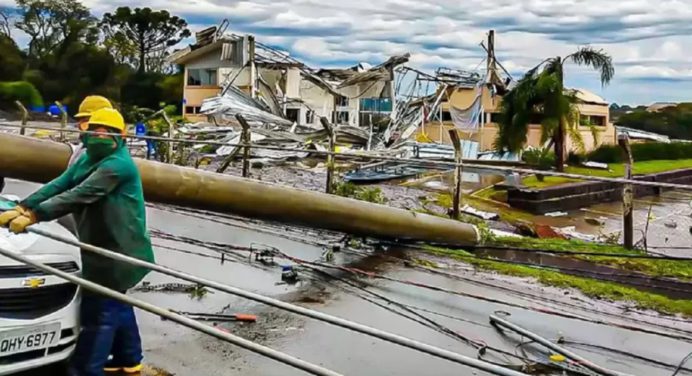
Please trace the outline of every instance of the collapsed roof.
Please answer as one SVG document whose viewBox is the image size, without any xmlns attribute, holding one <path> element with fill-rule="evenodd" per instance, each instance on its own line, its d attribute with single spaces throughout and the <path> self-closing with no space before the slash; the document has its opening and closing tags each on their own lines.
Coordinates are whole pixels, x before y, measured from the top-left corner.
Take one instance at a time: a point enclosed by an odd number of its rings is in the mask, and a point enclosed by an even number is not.
<svg viewBox="0 0 692 376">
<path fill-rule="evenodd" d="M 385 81 L 393 79 L 392 70 L 398 66 L 404 64 L 410 60 L 410 54 L 399 55 L 390 57 L 387 61 L 374 67 L 361 63 L 354 67 L 343 69 L 313 69 L 302 62 L 292 57 L 288 52 L 282 51 L 259 42 L 255 42 L 255 65 L 269 69 L 298 68 L 304 78 L 333 95 L 340 96 L 339 89 L 365 82 L 380 81 Z M 215 26 L 196 33 L 197 39 L 196 43 L 173 53 L 167 60 L 177 64 L 184 64 L 205 54 L 220 48 L 222 49 L 222 59 L 230 59 L 233 53 L 243 56 L 240 63 L 244 66 L 248 64 L 249 58 L 244 50 L 244 44 L 249 36 L 245 36 L 229 33 L 220 33 Z M 240 47 L 233 48 L 234 44 Z"/>
</svg>

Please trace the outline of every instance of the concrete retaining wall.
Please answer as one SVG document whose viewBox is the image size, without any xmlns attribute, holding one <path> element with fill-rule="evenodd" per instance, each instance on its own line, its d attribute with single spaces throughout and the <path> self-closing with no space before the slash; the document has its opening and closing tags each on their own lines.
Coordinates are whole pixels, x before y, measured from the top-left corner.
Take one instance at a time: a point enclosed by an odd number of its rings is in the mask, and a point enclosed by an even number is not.
<svg viewBox="0 0 692 376">
<path fill-rule="evenodd" d="M 622 185 L 608 182 L 582 182 L 539 189 L 522 189 L 512 188 L 508 189 L 508 203 L 513 207 L 538 214 L 577 209 L 595 204 L 622 200 Z M 650 181 L 680 184 L 692 184 L 692 168 L 634 177 L 635 180 Z M 634 193 L 635 197 L 657 195 L 661 193 L 661 188 L 644 186 L 635 186 Z"/>
</svg>

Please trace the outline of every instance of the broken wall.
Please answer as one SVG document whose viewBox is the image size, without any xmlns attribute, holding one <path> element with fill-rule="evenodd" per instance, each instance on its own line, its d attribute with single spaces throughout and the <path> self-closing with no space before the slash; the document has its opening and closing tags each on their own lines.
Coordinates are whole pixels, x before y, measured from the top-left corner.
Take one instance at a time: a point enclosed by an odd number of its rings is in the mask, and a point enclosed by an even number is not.
<svg viewBox="0 0 692 376">
<path fill-rule="evenodd" d="M 299 85 L 299 97 L 303 100 L 305 109 L 304 114 L 300 114 L 302 115 L 303 124 L 317 128 L 321 128 L 319 119 L 323 116 L 331 121 L 335 103 L 334 100 L 334 96 L 326 90 L 305 79 L 301 79 Z M 307 111 L 311 110 L 315 112 L 311 119 L 307 119 Z M 312 120 L 312 122 L 308 122 L 307 120 Z"/>
<path fill-rule="evenodd" d="M 363 82 L 338 89 L 338 92 L 346 98 L 342 103 L 347 105 L 340 106 L 336 106 L 335 111 L 344 113 L 348 113 L 348 123 L 341 122 L 341 124 L 346 124 L 354 126 L 360 126 L 360 110 L 361 112 L 360 100 L 368 98 L 381 98 L 383 91 L 388 91 L 384 89 L 389 86 L 389 81 L 371 81 L 367 82 Z"/>
<path fill-rule="evenodd" d="M 203 101 L 208 98 L 214 97 L 220 94 L 221 90 L 221 86 L 227 77 L 233 77 L 241 67 L 233 62 L 221 60 L 221 49 L 210 52 L 198 58 L 186 63 L 184 74 L 184 104 L 185 102 L 184 115 L 191 121 L 201 121 L 206 119 L 206 116 L 196 114 L 197 108 L 201 107 Z M 188 74 L 191 69 L 217 69 L 217 85 L 199 86 L 190 86 L 187 84 L 188 80 Z M 235 81 L 238 86 L 248 86 L 250 81 L 249 72 L 243 71 Z"/>
</svg>

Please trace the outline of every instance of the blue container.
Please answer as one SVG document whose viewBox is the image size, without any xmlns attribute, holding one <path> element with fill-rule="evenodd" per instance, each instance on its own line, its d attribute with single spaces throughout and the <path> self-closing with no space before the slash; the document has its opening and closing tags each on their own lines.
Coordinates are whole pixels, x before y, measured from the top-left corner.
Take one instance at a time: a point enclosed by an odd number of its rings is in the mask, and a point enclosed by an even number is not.
<svg viewBox="0 0 692 376">
<path fill-rule="evenodd" d="M 55 116 L 57 117 L 62 115 L 62 113 L 60 109 L 61 108 L 54 104 L 49 106 L 48 111 L 50 115 Z M 63 111 L 67 113 L 67 108 L 64 104 L 62 107 Z"/>
<path fill-rule="evenodd" d="M 140 122 L 139 122 L 135 124 L 135 134 L 138 136 L 144 136 L 146 133 L 146 126 L 144 123 Z"/>
<path fill-rule="evenodd" d="M 48 113 L 53 116 L 60 116 L 61 114 L 59 107 L 57 105 L 53 104 L 54 105 L 50 105 L 48 109 Z"/>
</svg>

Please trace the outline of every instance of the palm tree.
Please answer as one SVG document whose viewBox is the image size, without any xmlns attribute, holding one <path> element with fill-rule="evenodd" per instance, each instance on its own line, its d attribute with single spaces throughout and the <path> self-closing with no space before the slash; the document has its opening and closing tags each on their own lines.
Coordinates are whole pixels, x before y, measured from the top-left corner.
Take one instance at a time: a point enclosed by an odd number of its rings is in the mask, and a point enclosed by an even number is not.
<svg viewBox="0 0 692 376">
<path fill-rule="evenodd" d="M 562 172 L 565 161 L 565 134 L 569 135 L 579 149 L 583 151 L 584 145 L 579 128 L 579 113 L 576 106 L 577 99 L 575 93 L 564 89 L 564 64 L 568 62 L 589 66 L 600 73 L 600 81 L 603 86 L 609 84 L 615 74 L 611 57 L 605 52 L 589 47 L 585 47 L 565 57 L 548 58 L 532 69 L 504 96 L 502 101 L 498 135 L 495 141 L 495 146 L 498 151 L 507 151 L 518 152 L 524 147 L 530 122 L 540 114 L 542 130 L 542 143 L 550 140 L 555 149 L 557 170 Z M 595 126 L 590 126 L 595 140 L 597 133 Z"/>
</svg>

